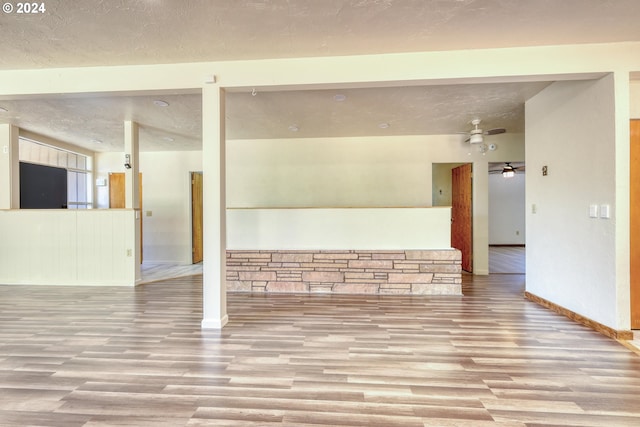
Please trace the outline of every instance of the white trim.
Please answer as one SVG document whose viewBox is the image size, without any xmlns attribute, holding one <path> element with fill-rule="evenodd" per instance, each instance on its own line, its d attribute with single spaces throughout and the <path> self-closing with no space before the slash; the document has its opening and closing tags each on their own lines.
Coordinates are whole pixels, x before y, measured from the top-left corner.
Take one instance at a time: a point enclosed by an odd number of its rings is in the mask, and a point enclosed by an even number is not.
<svg viewBox="0 0 640 427">
<path fill-rule="evenodd" d="M 201 323 L 201 328 L 204 329 L 214 329 L 221 330 L 228 322 L 228 315 L 224 315 L 221 319 L 218 320 L 214 319 L 203 319 Z"/>
</svg>

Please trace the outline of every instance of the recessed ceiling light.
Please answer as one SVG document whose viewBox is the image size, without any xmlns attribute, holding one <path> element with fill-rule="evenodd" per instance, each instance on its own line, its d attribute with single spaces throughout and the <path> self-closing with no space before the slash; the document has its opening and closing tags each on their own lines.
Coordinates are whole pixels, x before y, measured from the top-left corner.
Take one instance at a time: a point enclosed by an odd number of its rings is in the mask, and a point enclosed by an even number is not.
<svg viewBox="0 0 640 427">
<path fill-rule="evenodd" d="M 295 132 L 299 131 L 299 127 L 296 125 L 292 125 L 288 127 L 289 131 L 294 132 Z"/>
<path fill-rule="evenodd" d="M 168 107 L 169 105 L 169 103 L 165 101 L 161 100 L 155 100 L 153 101 L 154 105 L 161 107 Z"/>
<path fill-rule="evenodd" d="M 8 112 L 8 109 L 4 108 L 5 107 L 0 107 L 0 112 Z"/>
<path fill-rule="evenodd" d="M 162 139 L 169 142 L 173 142 L 174 140 L 174 138 L 168 136 L 164 136 L 163 138 L 162 136 Z"/>
<path fill-rule="evenodd" d="M 95 144 L 102 144 L 103 141 L 102 141 L 98 139 L 92 139 L 91 142 Z"/>
<path fill-rule="evenodd" d="M 341 102 L 346 100 L 347 96 L 343 94 L 338 94 L 334 95 L 334 100 L 337 102 Z"/>
<path fill-rule="evenodd" d="M 386 129 L 390 127 L 390 124 L 388 123 L 381 123 L 377 126 L 382 129 Z"/>
</svg>

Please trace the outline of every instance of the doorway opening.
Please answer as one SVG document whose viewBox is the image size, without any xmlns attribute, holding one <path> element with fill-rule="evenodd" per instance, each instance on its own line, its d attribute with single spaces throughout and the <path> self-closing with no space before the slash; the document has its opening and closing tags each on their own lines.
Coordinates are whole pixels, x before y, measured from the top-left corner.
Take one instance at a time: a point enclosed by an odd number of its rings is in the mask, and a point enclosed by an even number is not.
<svg viewBox="0 0 640 427">
<path fill-rule="evenodd" d="M 489 180 L 488 184 L 489 202 L 489 274 L 525 274 L 525 224 L 526 220 L 525 209 L 526 204 L 525 197 L 525 164 L 521 162 L 498 162 L 489 164 Z M 508 173 L 513 170 L 514 174 L 504 173 L 506 168 Z"/>
</svg>

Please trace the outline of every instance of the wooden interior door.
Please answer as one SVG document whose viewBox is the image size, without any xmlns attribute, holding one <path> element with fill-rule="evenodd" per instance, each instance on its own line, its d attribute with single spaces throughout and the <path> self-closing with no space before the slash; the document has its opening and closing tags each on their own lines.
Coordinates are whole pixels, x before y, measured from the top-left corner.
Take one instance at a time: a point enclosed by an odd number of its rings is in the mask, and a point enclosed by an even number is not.
<svg viewBox="0 0 640 427">
<path fill-rule="evenodd" d="M 631 132 L 630 155 L 630 245 L 631 311 L 631 329 L 640 329 L 640 120 L 631 120 L 630 128 Z"/>
<path fill-rule="evenodd" d="M 117 208 L 121 209 L 125 208 L 125 173 L 109 173 L 109 208 Z"/>
<path fill-rule="evenodd" d="M 191 179 L 192 211 L 192 262 L 195 264 L 203 261 L 203 177 L 202 172 L 191 172 Z"/>
<path fill-rule="evenodd" d="M 116 209 L 116 208 L 125 209 L 125 173 L 109 173 L 109 208 Z M 140 223 L 140 249 L 141 261 L 142 263 L 143 249 L 143 242 L 142 238 L 143 236 L 142 205 L 142 172 L 139 175 L 139 206 L 141 222 Z"/>
<path fill-rule="evenodd" d="M 452 205 L 451 244 L 453 248 L 459 249 L 462 253 L 462 269 L 468 272 L 473 272 L 473 249 L 472 226 L 472 164 L 465 164 L 452 169 Z"/>
</svg>

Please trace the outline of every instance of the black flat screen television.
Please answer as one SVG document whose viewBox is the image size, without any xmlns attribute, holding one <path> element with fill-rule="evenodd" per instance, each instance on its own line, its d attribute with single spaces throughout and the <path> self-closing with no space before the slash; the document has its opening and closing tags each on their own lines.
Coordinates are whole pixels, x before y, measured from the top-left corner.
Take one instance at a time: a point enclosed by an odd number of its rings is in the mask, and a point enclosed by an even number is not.
<svg viewBox="0 0 640 427">
<path fill-rule="evenodd" d="M 67 208 L 67 173 L 66 169 L 29 163 L 20 162 L 20 209 L 62 209 Z"/>
</svg>

